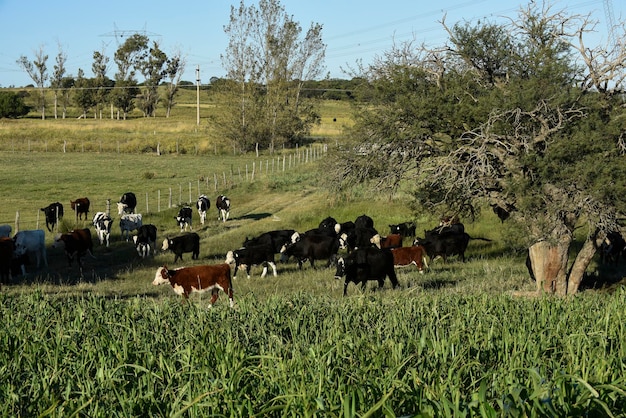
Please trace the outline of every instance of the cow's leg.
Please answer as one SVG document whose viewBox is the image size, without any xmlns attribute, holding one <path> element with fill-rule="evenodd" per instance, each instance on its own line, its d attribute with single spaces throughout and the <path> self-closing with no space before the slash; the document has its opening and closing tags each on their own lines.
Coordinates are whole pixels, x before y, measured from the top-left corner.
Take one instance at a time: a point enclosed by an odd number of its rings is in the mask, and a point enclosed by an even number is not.
<svg viewBox="0 0 626 418">
<path fill-rule="evenodd" d="M 343 296 L 345 297 L 347 294 L 347 289 L 349 281 L 348 282 L 347 276 L 344 282 Z"/>
<path fill-rule="evenodd" d="M 271 267 L 273 271 L 273 276 L 277 277 L 277 273 L 276 264 L 273 262 L 269 262 L 269 264 Z"/>
<path fill-rule="evenodd" d="M 212 307 L 215 302 L 217 301 L 219 294 L 219 290 L 218 288 L 214 288 L 212 291 L 212 296 L 210 300 L 210 306 Z"/>
</svg>

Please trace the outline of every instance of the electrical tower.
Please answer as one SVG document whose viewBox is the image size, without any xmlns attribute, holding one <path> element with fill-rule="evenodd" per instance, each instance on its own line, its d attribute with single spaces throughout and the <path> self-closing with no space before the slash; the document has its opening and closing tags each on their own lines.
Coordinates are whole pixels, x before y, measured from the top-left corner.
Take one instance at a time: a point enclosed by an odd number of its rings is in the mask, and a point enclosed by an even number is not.
<svg viewBox="0 0 626 418">
<path fill-rule="evenodd" d="M 140 30 L 119 30 L 114 22 L 114 30 L 110 32 L 99 35 L 102 37 L 113 37 L 115 40 L 118 47 L 120 46 L 120 41 L 125 38 L 133 35 L 137 34 L 145 36 L 149 38 L 162 36 L 156 33 L 147 31 L 145 27 Z"/>
<path fill-rule="evenodd" d="M 607 22 L 608 36 L 608 43 L 610 50 L 613 50 L 616 45 L 615 33 L 615 24 L 613 12 L 612 0 L 603 0 L 604 10 Z"/>
</svg>

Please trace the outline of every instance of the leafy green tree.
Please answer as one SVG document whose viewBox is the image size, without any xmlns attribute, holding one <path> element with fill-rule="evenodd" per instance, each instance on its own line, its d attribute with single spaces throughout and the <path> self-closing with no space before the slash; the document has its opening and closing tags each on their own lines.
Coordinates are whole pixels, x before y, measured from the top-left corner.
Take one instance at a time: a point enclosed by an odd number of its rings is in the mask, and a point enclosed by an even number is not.
<svg viewBox="0 0 626 418">
<path fill-rule="evenodd" d="M 48 56 L 44 51 L 42 46 L 35 53 L 35 58 L 31 62 L 26 56 L 22 56 L 17 60 L 17 64 L 25 71 L 33 81 L 40 92 L 39 99 L 39 107 L 41 110 L 42 119 L 45 119 L 45 110 L 46 104 L 44 87 L 47 80 L 48 80 L 47 65 Z"/>
<path fill-rule="evenodd" d="M 286 13 L 284 7 L 276 0 L 261 0 L 257 6 L 246 7 L 242 0 L 238 8 L 232 6 L 230 20 L 224 29 L 229 38 L 229 45 L 222 59 L 228 78 L 237 83 L 238 88 L 225 96 L 232 111 L 230 120 L 226 121 L 225 134 L 243 150 L 249 150 L 257 143 L 272 149 L 286 143 L 295 143 L 308 133 L 311 125 L 319 119 L 311 102 L 305 100 L 301 95 L 304 81 L 319 77 L 323 69 L 325 46 L 322 40 L 322 25 L 313 23 L 302 38 L 302 27 Z"/>
<path fill-rule="evenodd" d="M 140 101 L 141 107 L 146 117 L 154 116 L 159 100 L 158 88 L 165 75 L 165 67 L 167 63 L 167 56 L 160 48 L 157 42 L 153 42 L 152 46 L 143 60 L 137 62 L 137 67 L 144 77 L 144 81 Z"/>
<path fill-rule="evenodd" d="M 186 65 L 186 60 L 180 51 L 176 51 L 167 61 L 164 73 L 164 77 L 169 80 L 167 85 L 165 101 L 166 113 L 166 117 L 169 118 L 172 108 L 175 104 L 175 96 L 178 91 L 180 84 L 182 75 L 184 72 Z"/>
<path fill-rule="evenodd" d="M 82 118 L 86 118 L 88 113 L 96 104 L 94 84 L 92 79 L 88 79 L 84 77 L 84 71 L 80 68 L 73 88 L 74 92 L 73 96 L 75 105 L 80 109 Z"/>
<path fill-rule="evenodd" d="M 618 214 L 625 212 L 626 167 L 622 134 L 626 129 L 626 120 L 620 91 L 625 67 L 624 55 L 614 55 L 612 63 L 591 63 L 587 68 L 579 65 L 575 52 L 586 50 L 573 44 L 594 24 L 586 16 L 573 16 L 531 3 L 509 25 L 498 25 L 487 22 L 448 26 L 449 44 L 439 50 L 406 45 L 395 48 L 370 67 L 365 88 L 371 100 L 359 108 L 353 133 L 354 147 L 329 164 L 330 181 L 345 187 L 365 181 L 392 194 L 409 179 L 417 206 L 441 213 L 469 214 L 488 204 L 510 209 L 512 219 L 522 231 L 539 289 L 561 295 L 576 293 L 600 241 L 615 227 Z M 586 239 L 573 260 L 569 261 L 575 231 L 581 224 L 586 226 Z M 596 88 L 601 77 L 601 85 L 613 85 L 616 90 Z"/>
<path fill-rule="evenodd" d="M 133 34 L 127 38 L 123 44 L 119 46 L 114 55 L 114 61 L 118 67 L 118 71 L 115 75 L 115 89 L 112 93 L 112 102 L 122 114 L 124 121 L 129 112 L 133 110 L 135 106 L 134 100 L 139 92 L 135 75 L 137 70 L 147 58 L 148 54 L 148 44 L 149 40 L 147 36 L 139 34 Z"/>
<path fill-rule="evenodd" d="M 0 91 L 0 118 L 17 118 L 21 116 L 25 116 L 30 111 L 29 107 L 24 104 L 23 98 L 19 94 L 9 91 Z"/>
<path fill-rule="evenodd" d="M 94 75 L 93 86 L 95 90 L 94 95 L 96 106 L 96 112 L 102 119 L 102 112 L 106 104 L 110 102 L 109 98 L 114 84 L 112 80 L 108 78 L 106 74 L 108 69 L 109 59 L 103 52 L 94 51 L 93 56 L 92 71 Z M 111 117 L 113 117 L 112 112 L 111 110 Z"/>
<path fill-rule="evenodd" d="M 65 64 L 67 60 L 67 54 L 62 50 L 59 44 L 59 51 L 57 55 L 55 60 L 56 62 L 53 68 L 53 73 L 51 79 L 50 85 L 53 91 L 54 97 L 54 116 L 56 120 L 58 117 L 58 104 L 59 94 L 62 94 L 63 90 L 62 84 L 66 74 Z M 64 120 L 66 115 L 64 107 L 62 117 Z"/>
</svg>

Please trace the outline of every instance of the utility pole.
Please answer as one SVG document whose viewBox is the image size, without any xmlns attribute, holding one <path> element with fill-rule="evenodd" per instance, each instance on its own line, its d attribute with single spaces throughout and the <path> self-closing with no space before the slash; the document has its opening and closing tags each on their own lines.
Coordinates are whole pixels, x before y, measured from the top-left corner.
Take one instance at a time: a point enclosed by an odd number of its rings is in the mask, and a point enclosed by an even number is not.
<svg viewBox="0 0 626 418">
<path fill-rule="evenodd" d="M 199 127 L 200 123 L 200 69 L 198 64 L 196 70 L 197 91 L 197 124 Z"/>
</svg>

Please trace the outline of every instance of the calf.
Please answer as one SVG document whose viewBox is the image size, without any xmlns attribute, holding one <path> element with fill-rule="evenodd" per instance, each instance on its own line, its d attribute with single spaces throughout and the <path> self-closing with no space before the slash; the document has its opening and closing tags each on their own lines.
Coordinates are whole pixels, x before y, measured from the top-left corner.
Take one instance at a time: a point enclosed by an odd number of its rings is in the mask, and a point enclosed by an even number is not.
<svg viewBox="0 0 626 418">
<path fill-rule="evenodd" d="M 177 222 L 181 229 L 181 232 L 186 231 L 187 227 L 192 231 L 192 211 L 191 207 L 182 207 L 179 211 L 177 216 L 175 218 Z"/>
<path fill-rule="evenodd" d="M 162 244 L 162 251 L 171 250 L 175 255 L 174 263 L 179 259 L 183 262 L 182 254 L 190 252 L 192 253 L 192 259 L 198 259 L 199 255 L 200 238 L 198 234 L 194 232 L 190 232 L 173 238 L 165 238 Z"/>
<path fill-rule="evenodd" d="M 126 192 L 121 196 L 120 200 L 117 204 L 118 210 L 118 214 L 121 215 L 125 213 L 131 214 L 135 212 L 135 209 L 137 205 L 137 200 L 135 194 L 131 192 Z"/>
<path fill-rule="evenodd" d="M 38 270 L 42 265 L 48 267 L 45 240 L 45 234 L 44 230 L 24 230 L 16 233 L 14 237 L 15 245 L 15 254 L 19 259 L 26 255 L 28 260 L 36 260 L 36 266 Z M 22 264 L 22 274 L 25 274 L 25 268 Z"/>
<path fill-rule="evenodd" d="M 55 202 L 39 210 L 43 211 L 45 216 L 47 229 L 51 232 L 54 227 L 58 222 L 63 217 L 64 213 L 63 205 L 59 202 Z"/>
<path fill-rule="evenodd" d="M 414 222 L 406 222 L 398 224 L 389 224 L 391 234 L 399 234 L 405 237 L 416 237 L 416 226 Z"/>
<path fill-rule="evenodd" d="M 245 269 L 248 280 L 250 277 L 250 270 L 252 265 L 262 265 L 263 267 L 261 278 L 266 276 L 268 268 L 268 264 L 272 268 L 274 276 L 277 276 L 276 266 L 274 260 L 274 250 L 272 246 L 268 245 L 259 245 L 255 246 L 250 246 L 241 248 L 227 253 L 225 262 L 230 265 L 235 263 L 235 272 L 233 278 L 235 278 L 239 269 Z"/>
<path fill-rule="evenodd" d="M 13 239 L 6 237 L 0 237 L 0 289 L 2 284 L 9 284 L 11 279 L 11 268 L 14 255 L 15 245 Z"/>
<path fill-rule="evenodd" d="M 211 307 L 217 301 L 220 290 L 228 294 L 230 307 L 234 308 L 233 288 L 232 284 L 230 266 L 227 264 L 220 264 L 216 265 L 204 265 L 200 266 L 184 267 L 176 269 L 168 269 L 167 266 L 159 267 L 156 272 L 152 285 L 158 285 L 169 283 L 172 287 L 175 293 L 183 296 L 184 300 L 188 300 L 190 294 L 194 292 L 200 292 L 211 291 L 212 295 L 210 302 Z"/>
<path fill-rule="evenodd" d="M 218 220 L 222 220 L 224 222 L 229 219 L 230 208 L 231 204 L 230 199 L 223 195 L 219 195 L 216 200 L 216 207 L 218 211 Z"/>
<path fill-rule="evenodd" d="M 109 247 L 110 239 L 110 233 L 111 229 L 112 221 L 111 217 L 104 212 L 97 212 L 94 216 L 93 220 L 93 224 L 95 228 L 97 236 L 101 245 L 106 243 L 106 247 Z"/>
<path fill-rule="evenodd" d="M 334 261 L 341 246 L 340 238 L 335 237 L 331 237 L 323 235 L 303 235 L 299 241 L 285 245 L 281 250 L 281 261 L 286 262 L 292 256 L 297 259 L 299 269 L 301 269 L 304 262 L 308 259 L 312 268 L 315 268 L 314 260 L 328 259 L 327 268 Z"/>
<path fill-rule="evenodd" d="M 130 232 L 136 230 L 142 226 L 142 214 L 122 214 L 120 218 L 119 224 L 121 233 L 121 238 L 123 239 L 125 238 L 128 242 L 130 239 Z"/>
<path fill-rule="evenodd" d="M 55 237 L 55 247 L 60 246 L 64 248 L 70 267 L 75 256 L 76 257 L 81 277 L 83 276 L 83 267 L 81 258 L 86 254 L 90 254 L 92 258 L 96 258 L 93 255 L 93 246 L 90 229 L 86 228 L 71 231 L 68 233 L 60 234 Z"/>
<path fill-rule="evenodd" d="M 137 230 L 137 235 L 133 236 L 133 241 L 136 247 L 136 249 L 140 257 L 144 258 L 148 256 L 150 252 L 150 248 L 152 247 L 154 256 L 156 249 L 157 229 L 155 225 L 150 224 L 146 224 L 141 226 Z"/>
<path fill-rule="evenodd" d="M 87 220 L 90 204 L 89 198 L 85 197 L 83 198 L 79 198 L 73 201 L 70 201 L 71 205 L 71 209 L 75 211 L 75 215 L 78 220 L 82 219 L 82 215 L 84 215 L 86 221 Z"/>
<path fill-rule="evenodd" d="M 206 218 L 207 212 L 210 207 L 210 201 L 208 197 L 206 195 L 202 194 L 203 195 L 200 195 L 196 203 L 196 205 L 199 215 L 201 224 L 204 225 Z"/>
<path fill-rule="evenodd" d="M 446 232 L 441 234 L 433 233 L 427 233 L 425 240 L 419 237 L 414 241 L 414 245 L 421 245 L 425 247 L 427 253 L 432 260 L 441 255 L 445 263 L 447 260 L 447 256 L 454 255 L 458 255 L 464 263 L 465 259 L 465 255 L 464 255 L 470 240 L 474 239 L 477 240 L 492 241 L 488 239 L 479 237 L 475 238 L 464 232 Z"/>
<path fill-rule="evenodd" d="M 343 296 L 346 296 L 348 284 L 353 281 L 357 286 L 360 282 L 363 291 L 368 280 L 374 280 L 378 281 L 380 290 L 384 285 L 385 277 L 388 277 L 392 284 L 393 288 L 399 287 L 399 283 L 395 272 L 393 256 L 390 249 L 380 249 L 373 247 L 368 248 L 361 248 L 356 250 L 347 256 L 339 258 L 337 262 L 337 269 L 335 275 L 335 279 L 340 279 L 345 276 Z"/>
<path fill-rule="evenodd" d="M 393 256 L 394 266 L 399 267 L 403 267 L 413 265 L 415 265 L 420 273 L 423 273 L 424 267 L 428 268 L 426 249 L 420 245 L 415 246 L 394 248 L 391 251 Z"/>
</svg>

